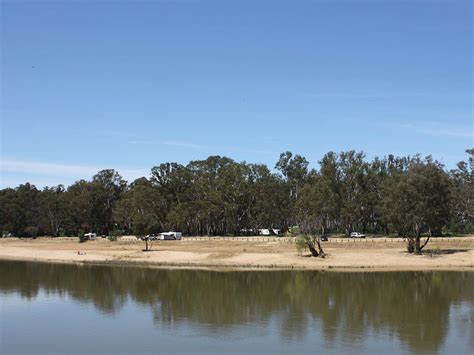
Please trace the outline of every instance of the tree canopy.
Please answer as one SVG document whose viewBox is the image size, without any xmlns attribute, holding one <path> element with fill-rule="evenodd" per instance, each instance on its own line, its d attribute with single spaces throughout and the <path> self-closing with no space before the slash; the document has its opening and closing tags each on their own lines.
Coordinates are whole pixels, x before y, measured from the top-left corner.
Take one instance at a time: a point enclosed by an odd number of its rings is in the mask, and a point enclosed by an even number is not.
<svg viewBox="0 0 474 355">
<path fill-rule="evenodd" d="M 38 189 L 30 183 L 0 190 L 0 227 L 2 232 L 20 236 L 53 235 L 76 235 L 91 231 L 106 235 L 113 232 L 142 235 L 174 229 L 189 235 L 236 235 L 261 228 L 277 228 L 285 231 L 300 224 L 310 234 L 333 232 L 350 233 L 354 231 L 378 233 L 393 233 L 415 238 L 424 233 L 435 235 L 444 231 L 463 232 L 474 232 L 474 149 L 468 149 L 468 160 L 459 162 L 456 169 L 449 171 L 430 156 L 396 157 L 392 155 L 368 161 L 363 152 L 329 152 L 322 157 L 317 168 L 310 169 L 308 160 L 304 157 L 290 152 L 282 153 L 273 171 L 265 165 L 237 162 L 227 157 L 211 156 L 204 160 L 191 161 L 186 165 L 170 162 L 153 167 L 149 176 L 127 183 L 116 170 L 110 169 L 100 171 L 89 180 L 80 180 L 67 187 L 60 185 Z"/>
</svg>

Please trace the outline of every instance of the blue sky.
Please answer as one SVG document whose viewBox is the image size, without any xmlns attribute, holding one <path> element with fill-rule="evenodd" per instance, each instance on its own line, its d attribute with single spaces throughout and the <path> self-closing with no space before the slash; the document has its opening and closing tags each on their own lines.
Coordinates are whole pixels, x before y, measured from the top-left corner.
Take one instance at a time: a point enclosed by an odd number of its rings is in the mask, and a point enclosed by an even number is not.
<svg viewBox="0 0 474 355">
<path fill-rule="evenodd" d="M 314 166 L 326 151 L 364 150 L 369 158 L 386 155 L 431 154 L 451 168 L 466 156 L 464 150 L 473 146 L 473 10 L 471 1 L 349 1 L 65 1 L 4 1 L 1 5 L 1 188 L 29 181 L 39 186 L 71 183 L 80 178 L 89 178 L 99 169 L 116 168 L 129 180 L 148 174 L 151 167 L 167 161 L 187 162 L 213 155 L 226 155 L 238 161 L 265 163 L 273 167 L 280 153 L 287 150 L 304 155 Z"/>
</svg>

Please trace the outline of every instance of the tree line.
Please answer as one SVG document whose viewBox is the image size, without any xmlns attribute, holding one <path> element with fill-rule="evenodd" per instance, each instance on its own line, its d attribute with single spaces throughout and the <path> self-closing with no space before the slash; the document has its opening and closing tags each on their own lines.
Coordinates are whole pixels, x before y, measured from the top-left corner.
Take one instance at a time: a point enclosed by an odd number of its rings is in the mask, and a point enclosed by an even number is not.
<svg viewBox="0 0 474 355">
<path fill-rule="evenodd" d="M 457 163 L 457 168 L 449 171 L 430 156 L 422 158 L 418 155 L 402 157 L 389 156 L 368 161 L 363 152 L 350 151 L 337 153 L 329 152 L 323 156 L 317 169 L 309 169 L 309 162 L 305 157 L 289 152 L 282 153 L 273 171 L 265 165 L 237 162 L 227 157 L 211 156 L 204 160 L 191 161 L 186 165 L 175 163 L 164 163 L 152 168 L 149 176 L 127 183 L 117 171 L 110 169 L 100 171 L 89 180 L 80 180 L 67 187 L 60 185 L 38 189 L 30 183 L 0 190 L 0 227 L 3 233 L 21 236 L 52 235 L 77 235 L 91 231 L 101 234 L 130 234 L 141 235 L 176 229 L 187 235 L 236 235 L 261 228 L 278 228 L 286 231 L 297 225 L 303 234 L 344 233 L 348 235 L 353 231 L 413 236 L 416 245 L 416 237 L 424 233 L 435 235 L 444 232 L 468 233 L 474 231 L 474 148 L 466 151 L 469 159 Z"/>
</svg>

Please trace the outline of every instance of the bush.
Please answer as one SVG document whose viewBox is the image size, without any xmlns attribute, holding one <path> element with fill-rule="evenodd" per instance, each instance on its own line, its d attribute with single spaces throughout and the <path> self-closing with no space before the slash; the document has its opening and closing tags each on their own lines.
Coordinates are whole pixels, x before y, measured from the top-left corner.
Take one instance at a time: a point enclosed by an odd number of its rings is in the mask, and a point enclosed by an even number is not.
<svg viewBox="0 0 474 355">
<path fill-rule="evenodd" d="M 299 227 L 298 226 L 294 226 L 289 228 L 288 233 L 289 235 L 295 237 L 300 235 L 301 233 L 301 231 Z"/>
<path fill-rule="evenodd" d="M 108 240 L 112 242 L 114 242 L 118 240 L 118 237 L 123 235 L 123 233 L 122 231 L 118 229 L 114 229 L 109 233 Z"/>
<path fill-rule="evenodd" d="M 452 222 L 447 226 L 447 230 L 452 233 L 455 234 L 470 234 L 474 233 L 474 224 L 470 222 L 462 222 L 458 221 L 456 222 Z"/>
<path fill-rule="evenodd" d="M 301 236 L 300 236 L 295 239 L 295 246 L 297 250 L 298 254 L 301 254 L 309 249 L 308 248 L 307 242 L 305 237 Z"/>
</svg>

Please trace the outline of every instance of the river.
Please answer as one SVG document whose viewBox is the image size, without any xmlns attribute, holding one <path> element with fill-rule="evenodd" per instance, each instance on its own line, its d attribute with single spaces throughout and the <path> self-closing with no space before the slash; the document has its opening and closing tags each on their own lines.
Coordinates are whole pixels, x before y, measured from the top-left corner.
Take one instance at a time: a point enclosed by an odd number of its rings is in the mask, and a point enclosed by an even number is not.
<svg viewBox="0 0 474 355">
<path fill-rule="evenodd" d="M 86 266 L 0 261 L 0 351 L 1 355 L 14 354 L 297 354 L 329 353 L 334 354 L 363 354 L 422 353 L 469 354 L 474 352 L 474 272 L 346 272 L 278 271 L 224 272 L 104 266 Z"/>
</svg>

